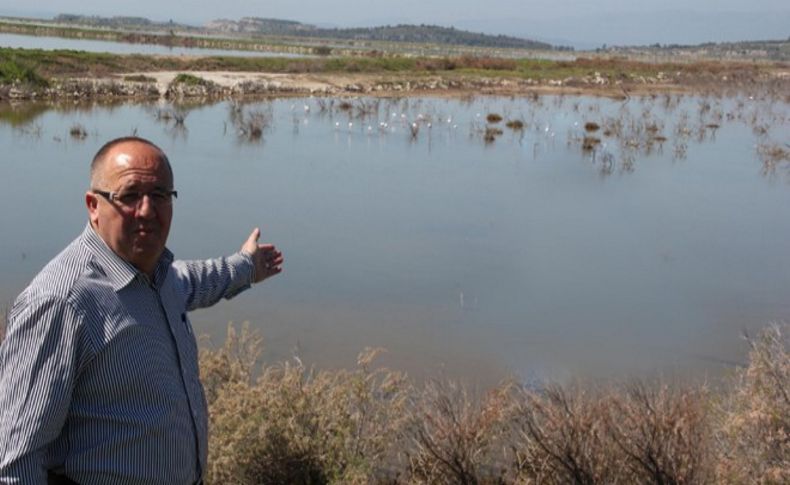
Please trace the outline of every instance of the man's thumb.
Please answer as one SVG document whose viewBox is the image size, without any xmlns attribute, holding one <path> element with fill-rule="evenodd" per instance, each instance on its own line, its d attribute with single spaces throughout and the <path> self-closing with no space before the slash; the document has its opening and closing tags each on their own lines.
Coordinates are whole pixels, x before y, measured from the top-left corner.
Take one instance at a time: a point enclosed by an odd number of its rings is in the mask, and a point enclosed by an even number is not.
<svg viewBox="0 0 790 485">
<path fill-rule="evenodd" d="M 256 227 L 252 232 L 249 237 L 248 239 L 248 243 L 257 244 L 257 242 L 259 238 L 261 233 L 259 228 Z"/>
<path fill-rule="evenodd" d="M 257 249 L 257 242 L 260 236 L 260 228 L 255 228 L 252 232 L 248 238 L 243 244 L 241 250 L 249 254 L 254 254 Z"/>
</svg>

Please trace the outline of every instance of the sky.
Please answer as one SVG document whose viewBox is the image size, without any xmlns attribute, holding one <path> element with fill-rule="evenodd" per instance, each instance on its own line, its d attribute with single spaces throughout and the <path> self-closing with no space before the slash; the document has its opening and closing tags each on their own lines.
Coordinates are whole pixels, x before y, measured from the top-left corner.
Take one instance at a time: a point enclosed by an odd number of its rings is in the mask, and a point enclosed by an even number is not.
<svg viewBox="0 0 790 485">
<path fill-rule="evenodd" d="M 120 2 L 108 0 L 42 0 L 34 3 L 17 0 L 0 0 L 0 15 L 13 15 L 51 17 L 59 13 L 73 13 L 104 16 L 127 15 L 199 25 L 217 18 L 236 19 L 247 16 L 279 18 L 326 26 L 370 26 L 403 23 L 422 23 L 449 26 L 493 34 L 506 34 L 580 47 L 607 45 L 680 44 L 745 40 L 790 39 L 790 0 L 668 0 L 646 2 L 638 0 L 598 0 L 594 2 L 579 0 L 367 0 L 188 0 L 165 2 L 159 0 L 137 0 L 133 2 Z"/>
</svg>

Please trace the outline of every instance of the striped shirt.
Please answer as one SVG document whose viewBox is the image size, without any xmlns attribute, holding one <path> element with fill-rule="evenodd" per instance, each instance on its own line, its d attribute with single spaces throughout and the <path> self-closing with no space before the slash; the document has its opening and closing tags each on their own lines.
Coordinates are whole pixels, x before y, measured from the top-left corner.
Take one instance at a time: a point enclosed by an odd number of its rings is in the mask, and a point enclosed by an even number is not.
<svg viewBox="0 0 790 485">
<path fill-rule="evenodd" d="M 212 305 L 222 298 L 230 298 L 251 285 L 254 268 L 250 256 L 240 252 L 226 258 L 203 261 L 175 261 L 167 249 L 161 257 L 152 280 L 116 255 L 88 224 L 84 232 L 48 264 L 16 300 L 8 316 L 6 337 L 0 348 L 0 483 L 46 483 L 47 470 L 52 470 L 83 484 L 187 484 L 200 480 L 207 460 L 207 407 L 199 376 L 196 341 L 186 311 Z"/>
</svg>

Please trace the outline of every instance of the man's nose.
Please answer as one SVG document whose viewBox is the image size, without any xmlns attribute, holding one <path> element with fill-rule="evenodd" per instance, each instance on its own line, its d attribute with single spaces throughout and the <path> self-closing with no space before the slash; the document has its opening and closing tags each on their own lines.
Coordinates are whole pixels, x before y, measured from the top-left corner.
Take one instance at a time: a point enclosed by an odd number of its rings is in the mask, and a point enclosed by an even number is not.
<svg viewBox="0 0 790 485">
<path fill-rule="evenodd" d="M 150 218 L 154 216 L 156 212 L 154 204 L 150 195 L 144 194 L 140 199 L 137 205 L 136 214 L 139 217 L 146 218 Z"/>
</svg>

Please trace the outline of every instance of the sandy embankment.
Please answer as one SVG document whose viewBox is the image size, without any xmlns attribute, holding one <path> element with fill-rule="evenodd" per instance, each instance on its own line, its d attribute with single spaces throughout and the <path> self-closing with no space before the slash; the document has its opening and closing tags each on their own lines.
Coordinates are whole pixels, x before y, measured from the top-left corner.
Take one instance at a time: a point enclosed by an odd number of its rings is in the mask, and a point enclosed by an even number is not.
<svg viewBox="0 0 790 485">
<path fill-rule="evenodd" d="M 332 76 L 333 80 L 330 82 L 321 77 L 313 75 L 276 73 L 217 71 L 191 71 L 187 73 L 214 83 L 223 88 L 231 88 L 245 82 L 259 83 L 268 86 L 275 90 L 302 92 L 320 92 L 325 91 L 329 92 L 340 89 L 353 82 L 341 76 Z M 155 71 L 153 72 L 138 72 L 125 74 L 124 76 L 142 75 L 156 80 L 156 86 L 163 95 L 177 75 L 185 71 Z"/>
<path fill-rule="evenodd" d="M 513 95 L 526 94 L 530 92 L 580 94 L 592 94 L 608 96 L 623 96 L 624 88 L 619 85 L 590 85 L 586 83 L 571 85 L 558 81 L 538 82 L 533 80 L 477 77 L 463 78 L 459 77 L 447 78 L 440 75 L 420 75 L 416 76 L 372 73 L 277 73 L 222 71 L 152 71 L 127 73 L 117 77 L 142 76 L 155 79 L 156 90 L 165 97 L 172 88 L 172 82 L 178 74 L 187 73 L 213 83 L 218 90 L 225 93 L 244 94 L 302 95 L 307 94 L 330 95 L 348 95 L 363 94 L 385 96 L 393 96 L 429 94 L 435 96 L 460 96 L 468 94 L 490 94 Z M 663 90 L 671 90 L 673 86 L 664 86 Z M 177 93 L 191 95 L 197 93 Z"/>
</svg>

